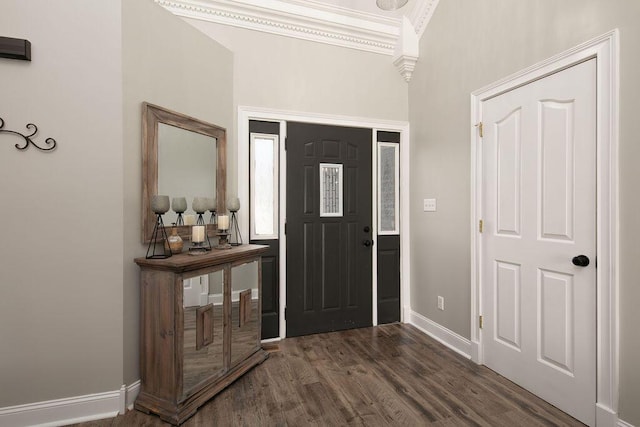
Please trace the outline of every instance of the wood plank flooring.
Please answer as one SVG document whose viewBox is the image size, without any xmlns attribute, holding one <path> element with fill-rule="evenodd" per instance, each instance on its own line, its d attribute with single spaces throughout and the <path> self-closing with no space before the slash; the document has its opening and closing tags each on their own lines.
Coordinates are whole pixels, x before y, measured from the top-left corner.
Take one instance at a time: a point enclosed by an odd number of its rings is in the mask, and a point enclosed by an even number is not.
<svg viewBox="0 0 640 427">
<path fill-rule="evenodd" d="M 264 347 L 271 352 L 269 359 L 248 373 L 206 404 L 183 425 L 187 427 L 204 426 L 487 426 L 583 426 L 578 421 L 488 369 L 477 365 L 445 347 L 410 325 L 393 324 L 389 325 L 287 339 Z M 135 411 L 129 411 L 125 415 L 106 420 L 77 424 L 78 427 L 128 426 L 168 426 L 158 418 Z"/>
</svg>

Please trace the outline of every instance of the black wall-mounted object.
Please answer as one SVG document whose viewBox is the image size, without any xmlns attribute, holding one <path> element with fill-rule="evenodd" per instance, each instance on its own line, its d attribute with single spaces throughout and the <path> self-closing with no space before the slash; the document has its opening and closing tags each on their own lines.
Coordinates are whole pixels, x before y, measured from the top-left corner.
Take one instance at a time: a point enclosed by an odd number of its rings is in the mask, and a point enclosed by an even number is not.
<svg viewBox="0 0 640 427">
<path fill-rule="evenodd" d="M 5 58 L 23 60 L 31 61 L 31 44 L 28 40 L 24 39 L 11 38 L 7 37 L 0 37 L 0 58 Z"/>
<path fill-rule="evenodd" d="M 4 129 L 5 121 L 0 117 L 0 133 L 6 133 L 15 135 L 22 138 L 24 141 L 24 145 L 15 144 L 15 148 L 19 150 L 25 150 L 31 145 L 42 151 L 50 151 L 56 148 L 57 142 L 52 138 L 46 138 L 45 142 L 46 146 L 40 146 L 33 141 L 32 138 L 38 131 L 38 129 L 36 125 L 32 123 L 27 123 L 26 128 L 32 132 L 28 136 L 20 132 Z"/>
</svg>

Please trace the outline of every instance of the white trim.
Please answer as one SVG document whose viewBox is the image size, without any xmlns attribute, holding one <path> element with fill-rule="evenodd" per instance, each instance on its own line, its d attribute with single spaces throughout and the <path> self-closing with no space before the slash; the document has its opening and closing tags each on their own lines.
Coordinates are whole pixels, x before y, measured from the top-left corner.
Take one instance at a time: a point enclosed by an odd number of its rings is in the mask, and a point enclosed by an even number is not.
<svg viewBox="0 0 640 427">
<path fill-rule="evenodd" d="M 380 14 L 369 13 L 312 0 L 156 0 L 154 1 L 177 16 L 259 31 L 322 43 L 388 55 L 393 55 L 404 41 L 401 33 L 404 18 L 409 20 L 418 40 L 422 36 L 435 11 L 439 0 L 416 0 L 414 8 L 408 13 L 406 18 L 384 16 Z M 408 81 L 415 62 L 411 56 L 402 61 L 404 69 L 400 70 Z"/>
<path fill-rule="evenodd" d="M 140 391 L 141 384 L 141 380 L 138 380 L 126 387 L 125 398 L 126 410 L 122 410 L 125 408 L 120 407 L 120 414 L 124 414 L 128 410 L 132 410 L 136 399 Z"/>
<path fill-rule="evenodd" d="M 263 344 L 278 342 L 279 342 L 283 339 L 279 337 L 275 337 L 277 338 L 262 339 L 261 342 Z"/>
<path fill-rule="evenodd" d="M 618 420 L 617 423 L 617 427 L 635 427 L 635 426 L 627 422 L 622 420 Z"/>
<path fill-rule="evenodd" d="M 372 151 L 372 177 L 371 187 L 372 193 L 372 207 L 371 230 L 373 244 L 371 253 L 372 265 L 372 326 L 378 326 L 378 282 L 377 277 L 378 265 L 377 248 L 375 245 L 375 240 L 377 240 L 378 218 L 376 206 L 378 206 L 378 193 L 377 188 L 378 176 L 376 167 L 378 160 L 378 152 L 376 147 L 377 143 L 377 137 L 378 129 L 372 129 L 371 141 Z"/>
<path fill-rule="evenodd" d="M 438 5 L 439 0 L 425 0 L 418 2 L 412 11 L 409 15 L 409 18 L 419 38 L 421 38 L 425 31 Z"/>
<path fill-rule="evenodd" d="M 399 132 L 401 136 L 400 154 L 401 158 L 400 170 L 402 182 L 408 183 L 409 175 L 409 122 L 395 121 L 313 113 L 299 112 L 258 107 L 238 106 L 238 173 L 237 177 L 238 189 L 238 196 L 242 204 L 248 202 L 249 193 L 248 182 L 249 158 L 248 154 L 249 140 L 249 120 L 262 120 L 276 122 L 280 122 L 281 155 L 280 162 L 280 265 L 280 338 L 286 338 L 286 321 L 284 316 L 286 300 L 286 237 L 284 231 L 286 220 L 286 153 L 284 149 L 284 141 L 286 141 L 286 122 L 291 121 L 352 127 L 369 128 L 373 130 Z M 401 222 L 401 296 L 401 321 L 404 321 L 404 307 L 409 305 L 410 275 L 408 270 L 410 255 L 409 237 L 410 233 L 409 212 L 409 198 L 408 189 L 401 196 L 400 204 Z M 247 217 L 240 217 L 241 233 L 247 233 L 249 225 Z M 377 317 L 371 320 L 373 324 L 377 324 Z"/>
<path fill-rule="evenodd" d="M 240 1 L 218 0 L 199 1 L 195 0 L 154 0 L 159 4 L 177 16 L 195 19 L 322 43 L 387 55 L 393 55 L 395 46 L 399 36 L 400 20 L 372 15 L 358 14 L 354 11 L 348 14 L 332 9 L 322 9 L 301 4 L 295 5 L 273 0 L 244 0 Z"/>
<path fill-rule="evenodd" d="M 0 408 L 0 425 L 5 426 L 58 426 L 98 420 L 116 417 L 119 414 L 124 414 L 127 410 L 131 410 L 140 390 L 140 379 L 128 386 L 122 385 L 119 390 L 40 402 L 26 404 Z"/>
<path fill-rule="evenodd" d="M 279 180 L 280 201 L 279 208 L 280 216 L 279 263 L 279 328 L 280 338 L 286 338 L 286 321 L 285 317 L 286 299 L 286 250 L 287 240 L 285 232 L 286 218 L 286 200 L 287 195 L 286 182 L 287 161 L 286 156 L 285 143 L 287 136 L 287 130 L 286 121 L 280 120 L 280 169 L 280 182 Z M 249 120 L 249 116 L 244 122 L 248 128 Z M 238 137 L 239 141 L 243 138 Z M 239 142 L 241 147 L 243 144 Z"/>
<path fill-rule="evenodd" d="M 618 234 L 618 149 L 619 35 L 618 30 L 614 30 L 476 91 L 471 96 L 471 218 L 472 241 L 471 246 L 471 336 L 474 347 L 474 361 L 482 364 L 482 339 L 477 320 L 482 311 L 481 287 L 480 236 L 475 231 L 482 207 L 481 156 L 476 147 L 482 142 L 474 125 L 482 120 L 482 102 L 505 92 L 592 58 L 597 58 L 597 247 L 598 268 L 597 273 L 597 407 L 599 412 L 616 413 L 618 404 Z"/>
<path fill-rule="evenodd" d="M 0 408 L 0 425 L 7 426 L 57 426 L 97 420 L 116 417 L 120 412 L 120 390 L 67 398 Z"/>
<path fill-rule="evenodd" d="M 439 324 L 427 318 L 416 312 L 409 310 L 406 323 L 409 323 L 447 347 L 468 359 L 470 359 L 471 347 L 471 342 L 467 339 Z"/>
<path fill-rule="evenodd" d="M 399 188 L 400 196 L 400 272 L 401 292 L 400 296 L 401 310 L 401 322 L 405 322 L 406 318 L 405 313 L 411 310 L 411 263 L 410 265 L 411 254 L 410 235 L 411 237 L 410 220 L 410 146 L 410 127 L 407 125 L 400 137 L 400 162 L 399 164 L 400 172 Z"/>
</svg>

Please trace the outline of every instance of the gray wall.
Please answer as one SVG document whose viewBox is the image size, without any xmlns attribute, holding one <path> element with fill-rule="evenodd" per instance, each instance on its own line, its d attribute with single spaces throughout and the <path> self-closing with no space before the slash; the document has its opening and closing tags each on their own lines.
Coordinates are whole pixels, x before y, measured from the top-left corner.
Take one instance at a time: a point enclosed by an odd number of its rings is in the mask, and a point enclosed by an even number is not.
<svg viewBox="0 0 640 427">
<path fill-rule="evenodd" d="M 640 299 L 640 288 L 633 267 L 640 255 L 640 226 L 637 221 L 640 199 L 637 184 L 640 180 L 640 146 L 636 142 L 640 129 L 640 121 L 635 118 L 640 90 L 637 74 L 640 64 L 640 27 L 636 24 L 640 13 L 640 2 L 625 0 L 542 0 L 526 2 L 507 0 L 449 0 L 441 1 L 421 41 L 419 62 L 409 87 L 409 104 L 412 133 L 411 159 L 412 273 L 412 308 L 419 313 L 466 337 L 470 336 L 469 308 L 470 304 L 470 144 L 469 137 L 470 115 L 470 93 L 494 81 L 615 28 L 621 31 L 620 150 L 620 363 L 620 418 L 635 425 L 640 425 L 640 342 L 637 331 L 640 320 L 640 311 L 633 309 Z M 438 213 L 422 213 L 422 198 L 433 197 L 438 198 Z M 437 294 L 446 297 L 446 312 L 437 310 Z"/>
<path fill-rule="evenodd" d="M 233 56 L 231 52 L 155 4 L 150 0 L 128 0 L 123 3 L 123 42 L 124 182 L 124 292 L 124 383 L 129 384 L 139 379 L 138 359 L 139 337 L 139 270 L 132 260 L 146 254 L 146 247 L 141 242 L 141 181 L 142 171 L 141 148 L 141 103 L 145 101 L 227 128 L 229 145 L 233 145 L 233 140 L 229 136 L 233 127 Z M 228 170 L 228 177 L 235 175 L 235 169 L 230 162 Z M 190 211 L 192 200 L 187 200 Z"/>
<path fill-rule="evenodd" d="M 236 105 L 284 110 L 392 120 L 408 120 L 408 105 L 407 84 L 393 65 L 389 56 L 338 47 L 191 19 L 185 20 L 234 52 L 234 92 Z M 237 177 L 229 175 L 229 195 L 237 192 Z M 229 153 L 232 164 L 237 164 L 237 148 L 234 144 Z"/>
<path fill-rule="evenodd" d="M 3 0 L 0 15 L 1 35 L 30 39 L 32 46 L 32 62 L 0 59 L 0 115 L 7 129 L 25 132 L 26 123 L 35 123 L 40 129 L 34 140 L 42 145 L 48 136 L 57 140 L 58 148 L 48 154 L 31 147 L 22 153 L 13 147 L 22 140 L 8 134 L 0 134 L 0 185 L 2 234 L 0 280 L 0 407 L 115 390 L 122 385 L 122 270 L 123 264 L 122 225 L 123 218 L 122 145 L 121 13 L 120 1 L 72 0 L 53 2 L 46 0 Z"/>
<path fill-rule="evenodd" d="M 388 56 L 328 45 L 191 19 L 187 21 L 234 52 L 235 97 L 238 105 L 265 107 L 295 111 L 321 113 L 393 120 L 408 120 L 408 106 L 407 85 Z"/>
</svg>

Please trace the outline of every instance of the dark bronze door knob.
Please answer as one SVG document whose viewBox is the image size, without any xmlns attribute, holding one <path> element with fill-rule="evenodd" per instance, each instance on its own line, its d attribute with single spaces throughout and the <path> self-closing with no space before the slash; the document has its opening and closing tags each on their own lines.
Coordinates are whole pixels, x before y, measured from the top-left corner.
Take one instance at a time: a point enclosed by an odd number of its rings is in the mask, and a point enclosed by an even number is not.
<svg viewBox="0 0 640 427">
<path fill-rule="evenodd" d="M 572 259 L 572 263 L 577 266 L 584 267 L 588 266 L 590 262 L 589 258 L 587 256 L 583 255 L 578 255 Z"/>
</svg>

